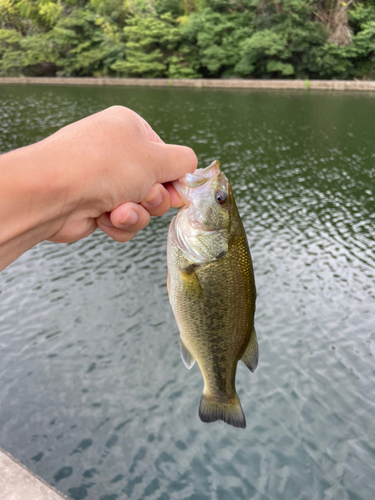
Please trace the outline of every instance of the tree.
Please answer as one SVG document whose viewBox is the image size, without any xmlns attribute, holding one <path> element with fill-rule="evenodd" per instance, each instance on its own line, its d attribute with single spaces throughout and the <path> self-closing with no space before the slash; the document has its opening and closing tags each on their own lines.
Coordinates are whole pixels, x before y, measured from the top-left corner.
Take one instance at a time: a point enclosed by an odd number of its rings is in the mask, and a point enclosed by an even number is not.
<svg viewBox="0 0 375 500">
<path fill-rule="evenodd" d="M 86 76 L 118 75 L 123 76 L 183 78 L 229 78 L 235 76 L 247 78 L 375 78 L 375 51 L 374 46 L 375 0 L 0 0 L 0 74 Z"/>
<path fill-rule="evenodd" d="M 167 75 L 171 57 L 179 39 L 179 32 L 170 14 L 162 14 L 160 18 L 149 15 L 144 17 L 139 15 L 134 16 L 129 22 L 128 26 L 124 27 L 126 59 L 122 61 L 117 61 L 111 65 L 111 69 L 124 76 L 155 77 L 162 77 Z"/>
</svg>

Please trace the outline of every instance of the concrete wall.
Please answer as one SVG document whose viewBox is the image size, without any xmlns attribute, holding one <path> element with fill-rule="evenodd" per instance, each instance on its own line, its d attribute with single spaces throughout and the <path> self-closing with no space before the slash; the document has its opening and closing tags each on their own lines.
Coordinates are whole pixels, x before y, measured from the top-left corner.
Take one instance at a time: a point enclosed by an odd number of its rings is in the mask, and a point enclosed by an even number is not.
<svg viewBox="0 0 375 500">
<path fill-rule="evenodd" d="M 69 500 L 67 498 L 30 471 L 10 455 L 0 448 L 0 500 Z"/>
<path fill-rule="evenodd" d="M 131 86 L 170 87 L 216 88 L 245 89 L 273 89 L 306 90 L 375 91 L 375 81 L 337 81 L 313 80 L 309 81 L 301 80 L 248 80 L 230 79 L 226 80 L 214 79 L 204 79 L 186 80 L 180 79 L 170 80 L 166 79 L 106 78 L 81 78 L 37 77 L 0 77 L 0 84 L 25 84 L 48 85 L 66 85 Z"/>
</svg>

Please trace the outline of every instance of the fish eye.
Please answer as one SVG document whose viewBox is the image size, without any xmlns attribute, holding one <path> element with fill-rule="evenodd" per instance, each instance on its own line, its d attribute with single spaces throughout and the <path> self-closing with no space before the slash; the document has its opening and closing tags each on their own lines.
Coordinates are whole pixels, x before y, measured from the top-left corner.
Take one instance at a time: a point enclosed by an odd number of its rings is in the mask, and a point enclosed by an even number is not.
<svg viewBox="0 0 375 500">
<path fill-rule="evenodd" d="M 215 194 L 215 198 L 218 204 L 223 205 L 226 203 L 227 199 L 227 193 L 222 190 L 217 190 Z"/>
</svg>

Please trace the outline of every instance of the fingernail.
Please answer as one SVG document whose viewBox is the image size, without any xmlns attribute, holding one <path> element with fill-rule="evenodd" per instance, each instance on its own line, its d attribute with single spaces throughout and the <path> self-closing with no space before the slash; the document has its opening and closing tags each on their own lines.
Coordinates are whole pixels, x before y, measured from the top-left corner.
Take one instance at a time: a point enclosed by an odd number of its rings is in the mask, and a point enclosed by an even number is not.
<svg viewBox="0 0 375 500">
<path fill-rule="evenodd" d="M 133 210 L 129 210 L 128 214 L 125 217 L 120 223 L 123 228 L 135 225 L 137 223 L 138 219 L 139 218 L 137 213 Z"/>
<path fill-rule="evenodd" d="M 151 195 L 150 198 L 147 198 L 147 196 L 144 198 L 143 203 L 153 207 L 159 206 L 162 202 L 163 198 L 163 196 L 159 189 L 155 194 Z"/>
</svg>

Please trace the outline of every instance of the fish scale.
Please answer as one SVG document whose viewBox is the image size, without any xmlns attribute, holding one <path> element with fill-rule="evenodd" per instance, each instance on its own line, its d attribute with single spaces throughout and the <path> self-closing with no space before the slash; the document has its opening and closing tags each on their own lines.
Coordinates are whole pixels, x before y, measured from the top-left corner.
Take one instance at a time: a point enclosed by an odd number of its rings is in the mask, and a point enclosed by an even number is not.
<svg viewBox="0 0 375 500">
<path fill-rule="evenodd" d="M 258 348 L 254 325 L 256 291 L 251 257 L 245 232 L 235 203 L 231 185 L 215 161 L 205 169 L 198 169 L 193 175 L 189 174 L 174 184 L 185 203 L 171 223 L 168 238 L 168 288 L 170 301 L 180 333 L 182 359 L 189 369 L 197 361 L 203 377 L 204 385 L 199 412 L 202 422 L 221 420 L 236 427 L 246 427 L 246 421 L 236 392 L 235 381 L 237 364 L 240 359 L 254 372 L 258 362 Z M 220 199 L 225 195 L 225 204 L 216 200 L 219 189 Z"/>
</svg>

